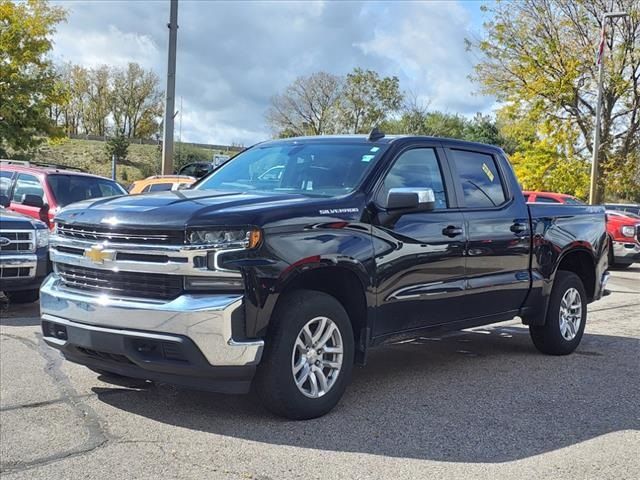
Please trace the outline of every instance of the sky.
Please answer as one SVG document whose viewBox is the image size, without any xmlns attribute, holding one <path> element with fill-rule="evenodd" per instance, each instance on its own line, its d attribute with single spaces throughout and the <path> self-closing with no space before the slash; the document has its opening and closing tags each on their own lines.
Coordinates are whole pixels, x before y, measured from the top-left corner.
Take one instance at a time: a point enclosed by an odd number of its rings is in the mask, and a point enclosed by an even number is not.
<svg viewBox="0 0 640 480">
<path fill-rule="evenodd" d="M 249 145 L 272 136 L 264 119 L 272 96 L 283 91 L 296 77 L 322 71 L 343 75 L 358 67 L 375 70 L 381 75 L 399 77 L 401 87 L 431 109 L 466 115 L 491 111 L 495 99 L 476 94 L 477 87 L 467 79 L 474 65 L 474 55 L 465 49 L 464 38 L 476 38 L 482 34 L 481 2 L 471 0 L 394 2 L 348 1 L 300 2 L 288 1 L 227 1 L 179 0 L 176 81 L 176 110 L 182 104 L 181 115 L 176 116 L 176 140 L 180 135 L 180 116 L 182 121 L 181 137 L 184 142 Z M 68 10 L 67 22 L 59 25 L 54 38 L 53 58 L 59 62 L 71 62 L 89 67 L 104 64 L 120 67 L 134 61 L 158 73 L 164 90 L 166 83 L 168 36 L 169 0 L 144 1 L 54 1 Z"/>
</svg>

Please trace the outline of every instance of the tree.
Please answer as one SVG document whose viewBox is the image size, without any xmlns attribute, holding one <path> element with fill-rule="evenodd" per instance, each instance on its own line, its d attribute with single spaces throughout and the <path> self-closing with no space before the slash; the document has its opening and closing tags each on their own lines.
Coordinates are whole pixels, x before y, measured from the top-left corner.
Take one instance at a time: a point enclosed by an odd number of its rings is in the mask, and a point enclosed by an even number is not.
<svg viewBox="0 0 640 480">
<path fill-rule="evenodd" d="M 355 68 L 352 73 L 347 74 L 343 91 L 341 92 L 339 108 L 340 112 L 341 124 L 344 130 L 351 133 L 367 133 L 374 127 L 386 120 L 390 115 L 399 110 L 403 102 L 403 96 L 400 90 L 398 78 L 394 76 L 381 78 L 377 72 L 370 70 L 364 70 L 360 68 Z"/>
<path fill-rule="evenodd" d="M 158 119 L 161 115 L 163 107 L 161 90 L 159 88 L 159 77 L 152 71 L 146 71 L 138 63 L 129 63 L 126 69 L 113 69 L 113 93 L 111 97 L 111 112 L 113 117 L 116 134 L 122 134 L 129 138 L 142 138 L 151 136 L 158 131 Z"/>
<path fill-rule="evenodd" d="M 307 76 L 298 77 L 282 94 L 272 97 L 270 107 L 267 113 L 267 122 L 270 128 L 281 137 L 287 137 L 303 135 L 318 135 L 334 133 L 338 132 L 336 107 L 342 90 L 343 81 L 341 77 L 324 72 L 318 72 Z"/>
<path fill-rule="evenodd" d="M 17 150 L 25 150 L 35 146 L 42 141 L 42 137 L 50 135 L 61 136 L 60 131 L 50 117 L 50 108 L 54 104 L 63 102 L 64 94 L 58 85 L 55 72 L 47 56 L 52 47 L 51 38 L 57 24 L 66 18 L 64 9 L 50 6 L 44 1 L 37 0 L 15 3 L 9 0 L 0 0 L 0 153 L 8 147 Z"/>
<path fill-rule="evenodd" d="M 109 139 L 105 144 L 105 149 L 109 159 L 115 156 L 118 161 L 126 159 L 128 154 L 129 142 L 128 138 L 121 134 L 116 136 Z"/>
<path fill-rule="evenodd" d="M 475 44 L 484 56 L 476 68 L 475 78 L 482 86 L 482 92 L 494 95 L 503 103 L 502 112 L 513 121 L 535 125 L 534 141 L 525 142 L 530 156 L 535 157 L 534 150 L 539 147 L 544 156 L 555 151 L 555 161 L 565 161 L 584 170 L 593 150 L 592 140 L 594 127 L 597 69 L 594 60 L 603 14 L 608 11 L 627 11 L 630 17 L 615 20 L 613 26 L 608 25 L 603 96 L 600 167 L 602 174 L 601 194 L 606 184 L 610 195 L 640 199 L 640 185 L 634 183 L 640 169 L 638 163 L 640 144 L 640 4 L 635 0 L 544 0 L 522 0 L 518 2 L 497 2 L 486 8 L 492 15 L 492 20 L 485 24 L 486 36 Z"/>
<path fill-rule="evenodd" d="M 59 77 L 65 93 L 64 103 L 60 106 L 62 113 L 62 122 L 66 135 L 78 135 L 84 128 L 86 131 L 85 112 L 89 98 L 88 94 L 89 90 L 89 74 L 88 70 L 81 66 L 68 63 L 63 66 L 58 68 Z"/>
<path fill-rule="evenodd" d="M 88 73 L 88 88 L 87 92 L 88 102 L 84 117 L 84 123 L 88 134 L 103 136 L 107 135 L 108 118 L 110 114 L 112 101 L 113 91 L 110 81 L 110 69 L 106 64 L 95 68 L 90 69 Z"/>
</svg>

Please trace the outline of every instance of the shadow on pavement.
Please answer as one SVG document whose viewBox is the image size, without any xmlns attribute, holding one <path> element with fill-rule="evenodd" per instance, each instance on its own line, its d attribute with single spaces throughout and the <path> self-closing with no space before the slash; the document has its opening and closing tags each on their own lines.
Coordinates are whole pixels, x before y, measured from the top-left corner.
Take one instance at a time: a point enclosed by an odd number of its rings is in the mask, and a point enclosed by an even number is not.
<svg viewBox="0 0 640 480">
<path fill-rule="evenodd" d="M 0 294 L 0 325 L 7 326 L 34 326 L 40 324 L 39 311 L 39 303 L 35 302 L 27 304 L 10 304 L 8 299 L 4 296 Z"/>
<path fill-rule="evenodd" d="M 355 369 L 353 381 L 341 403 L 328 416 L 305 422 L 294 422 L 272 417 L 249 396 L 228 396 L 184 390 L 161 384 L 147 390 L 108 395 L 112 388 L 93 388 L 100 400 L 119 409 L 171 425 L 259 442 L 335 451 L 364 453 L 395 457 L 457 462 L 502 462 L 520 459 L 569 446 L 610 432 L 640 428 L 640 409 L 637 402 L 640 380 L 637 372 L 640 344 L 637 339 L 587 334 L 576 354 L 565 357 L 543 356 L 533 349 L 526 329 L 518 327 L 499 327 L 461 333 L 455 336 L 386 347 L 372 352 L 367 366 Z"/>
</svg>

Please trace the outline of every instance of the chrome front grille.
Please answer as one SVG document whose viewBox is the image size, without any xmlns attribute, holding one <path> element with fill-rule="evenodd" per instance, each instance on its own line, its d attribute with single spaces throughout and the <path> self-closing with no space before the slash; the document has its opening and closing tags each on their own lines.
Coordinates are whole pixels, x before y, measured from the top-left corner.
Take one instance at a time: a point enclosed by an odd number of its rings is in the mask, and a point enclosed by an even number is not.
<svg viewBox="0 0 640 480">
<path fill-rule="evenodd" d="M 183 277 L 178 275 L 156 274 L 105 270 L 61 264 L 55 264 L 55 270 L 61 280 L 62 284 L 68 288 L 100 294 L 107 294 L 112 297 L 135 298 L 144 298 L 158 300 L 171 300 L 176 298 L 183 292 Z"/>
<path fill-rule="evenodd" d="M 131 229 L 115 227 L 113 228 L 79 225 L 69 225 L 62 223 L 58 223 L 57 228 L 57 234 L 62 237 L 98 242 L 107 241 L 122 244 L 128 244 L 143 243 L 158 245 L 183 245 L 185 241 L 185 232 L 181 230 L 166 231 Z"/>
<path fill-rule="evenodd" d="M 32 252 L 35 251 L 35 230 L 0 230 L 0 253 Z"/>
</svg>

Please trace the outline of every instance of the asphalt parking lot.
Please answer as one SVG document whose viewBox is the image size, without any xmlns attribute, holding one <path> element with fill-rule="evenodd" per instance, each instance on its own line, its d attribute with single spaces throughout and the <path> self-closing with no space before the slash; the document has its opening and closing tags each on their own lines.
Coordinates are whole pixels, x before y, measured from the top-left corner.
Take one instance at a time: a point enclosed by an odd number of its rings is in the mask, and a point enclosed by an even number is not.
<svg viewBox="0 0 640 480">
<path fill-rule="evenodd" d="M 111 383 L 83 367 L 66 362 L 40 340 L 37 305 L 3 307 L 0 331 L 0 471 L 6 479 L 97 478 L 227 478 L 231 479 L 342 478 L 581 478 L 637 479 L 640 468 L 640 267 L 614 273 L 609 287 L 613 294 L 590 307 L 586 334 L 577 352 L 569 357 L 549 357 L 536 353 L 525 329 L 516 321 L 448 336 L 387 347 L 372 352 L 367 367 L 356 368 L 352 385 L 337 408 L 326 417 L 306 422 L 294 422 L 273 417 L 248 396 L 225 396 L 133 381 Z"/>
</svg>

